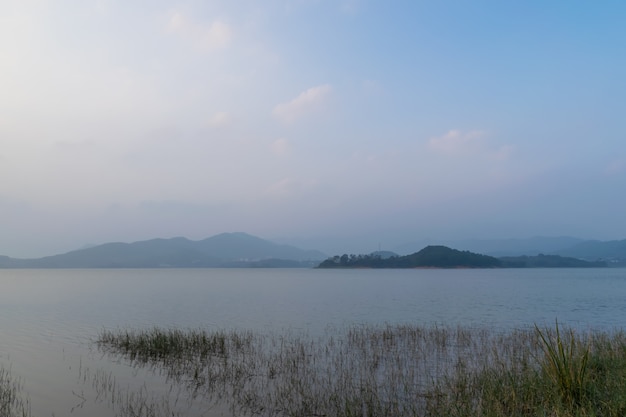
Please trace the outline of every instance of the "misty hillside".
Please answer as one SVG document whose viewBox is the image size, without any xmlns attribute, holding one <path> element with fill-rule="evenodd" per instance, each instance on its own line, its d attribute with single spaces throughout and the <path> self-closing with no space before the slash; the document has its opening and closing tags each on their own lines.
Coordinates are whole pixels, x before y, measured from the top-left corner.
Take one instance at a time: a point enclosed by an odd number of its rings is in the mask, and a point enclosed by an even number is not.
<svg viewBox="0 0 626 417">
<path fill-rule="evenodd" d="M 244 233 L 224 233 L 199 241 L 193 241 L 180 237 L 168 239 L 155 239 L 130 243 L 109 243 L 73 251 L 63 254 L 34 259 L 16 259 L 0 256 L 0 267 L 10 268 L 14 267 L 31 268 L 140 268 L 173 267 L 272 266 L 307 266 L 310 261 L 319 261 L 327 256 L 319 251 L 304 250 L 291 246 L 278 244 Z"/>
<path fill-rule="evenodd" d="M 580 259 L 593 262 L 598 261 L 606 261 L 612 266 L 621 266 L 626 265 L 626 240 L 601 241 L 593 240 L 585 240 L 568 237 L 537 237 L 528 239 L 513 239 L 494 241 L 473 241 L 474 243 L 481 242 L 485 253 L 490 255 L 499 257 L 522 256 L 553 255 L 564 257 Z M 480 247 L 479 244 L 472 247 Z"/>
<path fill-rule="evenodd" d="M 626 239 L 622 240 L 604 241 L 587 241 L 581 242 L 568 248 L 562 249 L 556 252 L 556 254 L 590 260 L 594 260 L 599 259 L 626 262 Z"/>
</svg>

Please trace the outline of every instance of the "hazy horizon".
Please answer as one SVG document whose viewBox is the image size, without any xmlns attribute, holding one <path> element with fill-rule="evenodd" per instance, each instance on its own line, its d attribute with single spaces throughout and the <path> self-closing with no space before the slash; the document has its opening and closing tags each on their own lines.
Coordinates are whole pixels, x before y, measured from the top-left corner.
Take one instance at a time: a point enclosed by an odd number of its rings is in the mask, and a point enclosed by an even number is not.
<svg viewBox="0 0 626 417">
<path fill-rule="evenodd" d="M 60 1 L 4 0 L 0 4 L 0 255 L 28 258 L 59 254 L 91 244 L 183 236 L 195 241 L 224 232 L 241 231 L 270 240 L 330 241 L 353 247 L 345 252 L 385 249 L 410 241 L 571 236 L 585 239 L 614 240 L 626 238 L 626 151 L 623 116 L 626 112 L 626 24 L 626 3 L 466 2 L 375 1 L 371 0 L 162 1 L 132 3 L 115 0 Z"/>
<path fill-rule="evenodd" d="M 571 236 L 542 236 L 522 237 L 441 239 L 429 237 L 416 237 L 412 239 L 394 241 L 390 241 L 385 245 L 374 239 L 350 237 L 285 238 L 281 237 L 269 237 L 250 235 L 276 244 L 292 246 L 304 250 L 315 250 L 323 253 L 328 256 L 340 255 L 345 253 L 354 254 L 366 254 L 378 251 L 389 251 L 404 255 L 416 252 L 430 245 L 444 245 L 455 249 L 472 251 L 477 253 L 490 254 L 496 253 L 529 254 L 550 253 L 554 250 L 567 249 L 578 242 L 589 241 L 597 241 L 597 239 L 587 239 Z M 122 243 L 129 244 L 153 240 L 181 238 L 193 241 L 199 241 L 212 238 L 222 234 L 251 234 L 241 231 L 233 232 L 229 231 L 197 239 L 191 239 L 185 236 L 154 237 L 138 241 L 127 241 L 117 240 L 95 243 L 88 243 L 81 246 L 57 252 L 34 256 L 8 256 L 17 259 L 33 259 L 65 254 L 66 253 L 112 243 Z M 506 247 L 500 247 L 502 243 Z"/>
</svg>

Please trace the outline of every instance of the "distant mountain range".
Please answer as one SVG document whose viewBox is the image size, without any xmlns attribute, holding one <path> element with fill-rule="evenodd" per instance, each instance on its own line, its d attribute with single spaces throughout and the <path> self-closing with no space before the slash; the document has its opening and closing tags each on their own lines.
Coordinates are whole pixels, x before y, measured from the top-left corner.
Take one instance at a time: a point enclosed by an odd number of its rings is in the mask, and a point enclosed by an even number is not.
<svg viewBox="0 0 626 417">
<path fill-rule="evenodd" d="M 19 259 L 0 255 L 0 268 L 131 268 L 246 267 L 312 267 L 318 265 L 329 256 L 317 250 L 305 250 L 291 245 L 279 244 L 244 233 L 223 233 L 200 241 L 194 241 L 181 237 L 166 239 L 155 239 L 130 243 L 109 243 L 80 249 L 63 254 L 33 259 Z M 550 263 L 557 264 L 563 261 L 553 256 L 573 258 L 589 261 L 601 261 L 611 266 L 626 266 L 626 240 L 604 241 L 585 240 L 568 237 L 536 237 L 530 239 L 470 240 L 458 241 L 444 246 L 453 246 L 459 250 L 500 258 L 506 262 L 522 263 L 527 266 Z M 411 255 L 434 243 L 416 242 L 399 247 L 394 251 L 378 251 L 375 256 L 384 259 L 397 255 Z M 506 259 L 512 257 L 527 257 L 522 259 Z"/>
<path fill-rule="evenodd" d="M 429 241 L 427 245 L 435 243 L 483 254 L 496 257 L 528 256 L 547 255 L 556 255 L 581 259 L 589 261 L 605 261 L 610 265 L 626 266 L 626 240 L 601 241 L 593 240 L 586 240 L 570 237 L 535 237 L 526 239 L 478 239 L 438 242 Z M 408 254 L 416 252 L 425 246 L 425 241 L 417 241 L 397 247 L 393 251 L 402 254 Z"/>
<path fill-rule="evenodd" d="M 213 267 L 309 267 L 314 266 L 327 257 L 324 253 L 313 250 L 304 250 L 291 246 L 278 244 L 244 233 L 224 233 L 199 241 L 192 241 L 182 237 L 167 239 L 156 239 L 131 243 L 109 243 L 73 251 L 63 254 L 34 259 L 16 259 L 0 255 L 0 268 L 114 268 Z"/>
</svg>

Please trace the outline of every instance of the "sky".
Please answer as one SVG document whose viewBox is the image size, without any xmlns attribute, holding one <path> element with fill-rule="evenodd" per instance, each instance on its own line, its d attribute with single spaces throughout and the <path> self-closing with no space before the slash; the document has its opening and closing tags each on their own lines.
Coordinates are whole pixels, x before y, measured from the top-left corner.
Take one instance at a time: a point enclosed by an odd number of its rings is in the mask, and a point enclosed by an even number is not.
<svg viewBox="0 0 626 417">
<path fill-rule="evenodd" d="M 216 0 L 189 1 L 141 0 L 0 0 L 0 256 L 35 257 L 62 253 L 91 244 L 183 236 L 196 241 L 223 232 L 243 231 L 270 240 L 289 242 L 331 253 L 361 253 L 423 239 L 510 238 L 565 236 L 605 240 L 626 239 L 626 1 L 542 1 Z"/>
</svg>

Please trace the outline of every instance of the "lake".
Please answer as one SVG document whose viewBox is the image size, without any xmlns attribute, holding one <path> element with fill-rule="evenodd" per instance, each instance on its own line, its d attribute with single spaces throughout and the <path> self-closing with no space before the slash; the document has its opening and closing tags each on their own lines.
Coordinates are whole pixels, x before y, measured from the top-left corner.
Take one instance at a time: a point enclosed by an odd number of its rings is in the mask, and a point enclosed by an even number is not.
<svg viewBox="0 0 626 417">
<path fill-rule="evenodd" d="M 451 326 L 457 325 L 503 330 L 533 326 L 553 326 L 555 320 L 578 329 L 620 330 L 626 321 L 626 269 L 474 269 L 350 270 L 281 269 L 211 269 L 97 270 L 0 270 L 0 364 L 23 383 L 34 416 L 77 416 L 106 417 L 116 415 L 110 403 L 91 383 L 95 375 L 105 375 L 123 389 L 143 389 L 151 393 L 171 393 L 172 386 L 149 370 L 134 368 L 95 349 L 92 342 L 103 329 L 141 329 L 153 327 L 196 329 L 248 329 L 266 332 L 297 331 L 315 335 L 324 333 L 328 328 L 339 329 L 362 324 L 413 324 Z M 203 416 L 229 415 L 217 406 Z"/>
</svg>

